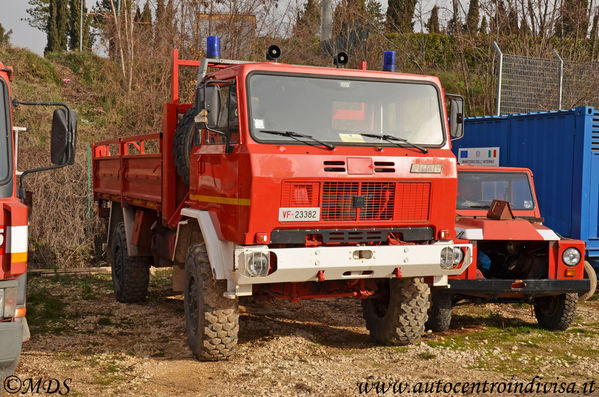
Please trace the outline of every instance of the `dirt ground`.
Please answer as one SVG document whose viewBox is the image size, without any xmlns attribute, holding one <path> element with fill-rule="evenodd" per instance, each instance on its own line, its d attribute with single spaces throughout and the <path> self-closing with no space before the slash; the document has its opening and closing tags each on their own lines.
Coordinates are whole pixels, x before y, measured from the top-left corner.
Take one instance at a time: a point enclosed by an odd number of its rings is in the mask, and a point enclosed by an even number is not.
<svg viewBox="0 0 599 397">
<path fill-rule="evenodd" d="M 28 316 L 32 337 L 25 345 L 16 374 L 20 379 L 56 379 L 69 385 L 59 390 L 73 396 L 280 396 L 304 395 L 327 396 L 380 395 L 577 395 L 589 394 L 592 380 L 599 383 L 599 300 L 580 303 L 575 323 L 566 332 L 550 332 L 539 328 L 529 305 L 470 305 L 457 307 L 449 332 L 423 335 L 422 341 L 407 347 L 378 346 L 370 338 L 365 327 L 359 301 L 347 299 L 305 301 L 298 303 L 277 302 L 272 304 L 241 306 L 239 346 L 236 355 L 229 362 L 199 362 L 193 359 L 186 340 L 182 296 L 171 292 L 169 271 L 157 270 L 152 274 L 148 303 L 128 305 L 118 303 L 113 299 L 110 275 L 29 277 Z M 594 385 L 591 395 L 599 395 L 599 385 Z"/>
</svg>

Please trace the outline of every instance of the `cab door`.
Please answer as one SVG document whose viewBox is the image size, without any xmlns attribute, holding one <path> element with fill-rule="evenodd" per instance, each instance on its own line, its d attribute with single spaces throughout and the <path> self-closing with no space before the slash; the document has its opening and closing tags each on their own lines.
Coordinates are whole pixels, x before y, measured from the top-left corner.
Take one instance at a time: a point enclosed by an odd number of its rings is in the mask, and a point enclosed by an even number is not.
<svg viewBox="0 0 599 397">
<path fill-rule="evenodd" d="M 197 202 L 201 208 L 210 210 L 217 216 L 222 238 L 231 241 L 240 241 L 244 238 L 239 235 L 239 220 L 240 206 L 244 205 L 245 201 L 239 199 L 239 127 L 236 79 L 217 83 L 220 95 L 220 110 L 218 114 L 218 122 L 215 128 L 202 129 L 196 138 L 196 145 L 200 145 L 197 151 L 199 155 L 197 161 L 197 179 L 192 182 L 190 199 Z M 194 189 L 193 182 L 197 183 Z"/>
</svg>

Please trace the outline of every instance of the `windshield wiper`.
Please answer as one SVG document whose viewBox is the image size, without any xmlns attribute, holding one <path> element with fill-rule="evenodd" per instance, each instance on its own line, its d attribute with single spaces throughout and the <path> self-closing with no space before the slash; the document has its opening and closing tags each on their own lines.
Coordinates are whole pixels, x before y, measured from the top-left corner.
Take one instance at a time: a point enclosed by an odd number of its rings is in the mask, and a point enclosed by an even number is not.
<svg viewBox="0 0 599 397">
<path fill-rule="evenodd" d="M 292 131 L 287 131 L 265 130 L 259 130 L 258 132 L 276 135 L 289 137 L 303 143 L 307 143 L 306 141 L 299 138 L 304 138 L 309 139 L 315 142 L 320 145 L 324 146 L 330 150 L 336 149 L 334 145 L 319 140 L 310 135 L 302 134 Z M 313 146 L 315 145 L 310 145 Z"/>
<path fill-rule="evenodd" d="M 399 138 L 392 135 L 386 134 L 381 135 L 366 133 L 360 133 L 362 136 L 375 138 L 387 141 L 395 144 L 401 147 L 406 145 L 414 147 L 420 150 L 424 153 L 428 153 L 428 149 L 420 145 L 410 142 L 403 138 Z"/>
</svg>

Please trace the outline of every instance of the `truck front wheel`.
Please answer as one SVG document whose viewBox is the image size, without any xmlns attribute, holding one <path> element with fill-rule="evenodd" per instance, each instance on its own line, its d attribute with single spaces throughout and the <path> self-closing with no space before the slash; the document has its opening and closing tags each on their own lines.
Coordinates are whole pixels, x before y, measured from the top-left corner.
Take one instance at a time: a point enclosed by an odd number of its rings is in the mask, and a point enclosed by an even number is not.
<svg viewBox="0 0 599 397">
<path fill-rule="evenodd" d="M 433 288 L 431 289 L 430 302 L 430 307 L 428 311 L 428 320 L 426 321 L 425 328 L 433 331 L 434 332 L 443 332 L 448 330 L 451 322 L 452 312 L 452 300 L 450 294 L 442 293 Z"/>
<path fill-rule="evenodd" d="M 113 285 L 116 299 L 120 302 L 125 303 L 130 303 L 143 301 L 146 297 L 149 283 L 149 279 L 150 257 L 132 257 L 128 255 L 126 233 L 124 223 L 120 222 L 114 229 L 112 241 L 112 261 L 111 265 Z"/>
<path fill-rule="evenodd" d="M 364 318 L 366 322 L 366 326 L 373 338 L 380 343 L 388 345 L 407 345 L 419 339 L 424 331 L 427 318 L 427 310 L 429 306 L 429 286 L 420 278 L 403 278 L 399 279 L 382 280 L 378 283 L 379 289 L 371 298 L 362 301 Z"/>
<path fill-rule="evenodd" d="M 577 307 L 578 298 L 576 293 L 569 293 L 555 296 L 540 297 L 535 298 L 534 307 L 535 316 L 539 324 L 544 328 L 551 330 L 558 330 L 562 331 L 567 329 L 571 324 L 574 318 Z"/>
<path fill-rule="evenodd" d="M 239 325 L 238 299 L 229 299 L 222 296 L 227 290 L 227 280 L 214 280 L 206 249 L 204 242 L 190 246 L 186 259 L 185 271 L 184 306 L 189 347 L 196 358 L 203 361 L 214 361 L 228 359 L 233 353 L 237 345 Z"/>
</svg>

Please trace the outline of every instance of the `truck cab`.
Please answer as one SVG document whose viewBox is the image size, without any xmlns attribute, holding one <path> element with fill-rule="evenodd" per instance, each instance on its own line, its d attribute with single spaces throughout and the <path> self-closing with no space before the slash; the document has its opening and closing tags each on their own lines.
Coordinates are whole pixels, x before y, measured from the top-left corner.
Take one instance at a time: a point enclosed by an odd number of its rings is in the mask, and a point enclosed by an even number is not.
<svg viewBox="0 0 599 397">
<path fill-rule="evenodd" d="M 548 227 L 544 226 L 534 187 L 532 171 L 525 168 L 458 165 L 458 185 L 456 215 L 456 238 L 472 242 L 474 253 L 473 265 L 460 275 L 451 275 L 448 288 L 433 288 L 433 302 L 427 326 L 435 331 L 444 331 L 449 327 L 452 306 L 462 301 L 489 302 L 524 302 L 533 304 L 536 317 L 540 325 L 549 329 L 566 329 L 573 319 L 579 294 L 589 290 L 589 280 L 583 278 L 585 242 L 561 237 Z"/>
<path fill-rule="evenodd" d="M 28 200 L 31 196 L 25 187 L 23 177 L 33 172 L 59 168 L 72 163 L 74 159 L 74 145 L 76 130 L 76 113 L 61 103 L 44 103 L 22 102 L 12 99 L 10 85 L 13 78 L 13 69 L 0 63 L 0 263 L 0 379 L 13 374 L 18 362 L 23 342 L 28 340 L 30 335 L 26 319 L 26 295 L 28 236 L 28 216 L 30 208 Z M 17 105 L 58 106 L 64 108 L 55 110 L 52 127 L 51 160 L 53 165 L 24 171 L 18 181 L 15 147 L 16 135 L 12 123 L 12 110 Z"/>
</svg>

